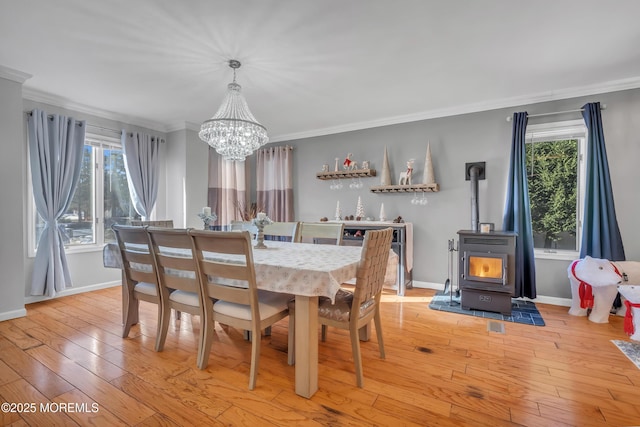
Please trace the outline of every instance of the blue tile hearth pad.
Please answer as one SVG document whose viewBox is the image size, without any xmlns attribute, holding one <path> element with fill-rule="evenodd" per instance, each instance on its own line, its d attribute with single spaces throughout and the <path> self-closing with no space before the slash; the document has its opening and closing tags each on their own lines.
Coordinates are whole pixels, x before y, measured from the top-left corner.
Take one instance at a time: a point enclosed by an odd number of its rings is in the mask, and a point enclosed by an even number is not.
<svg viewBox="0 0 640 427">
<path fill-rule="evenodd" d="M 515 299 L 512 299 L 512 313 L 510 316 L 499 313 L 477 310 L 465 310 L 461 308 L 460 302 L 460 298 L 453 296 L 453 299 L 448 293 L 444 294 L 440 291 L 435 294 L 429 306 L 430 309 L 485 318 L 495 320 L 526 324 L 536 326 L 544 326 L 545 323 L 534 302 Z"/>
</svg>

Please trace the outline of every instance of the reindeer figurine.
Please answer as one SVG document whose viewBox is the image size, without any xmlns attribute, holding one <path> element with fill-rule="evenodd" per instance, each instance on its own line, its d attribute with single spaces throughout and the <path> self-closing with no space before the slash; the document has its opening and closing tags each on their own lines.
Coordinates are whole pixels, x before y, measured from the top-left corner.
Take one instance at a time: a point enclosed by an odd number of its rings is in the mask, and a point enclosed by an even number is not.
<svg viewBox="0 0 640 427">
<path fill-rule="evenodd" d="M 356 170 L 357 168 L 357 162 L 351 159 L 352 155 L 352 153 L 348 153 L 343 163 L 343 166 L 345 170 Z"/>
<path fill-rule="evenodd" d="M 400 173 L 399 180 L 399 185 L 412 185 L 412 175 L 414 163 L 414 159 L 410 159 L 407 163 L 407 170 L 403 172 Z"/>
</svg>

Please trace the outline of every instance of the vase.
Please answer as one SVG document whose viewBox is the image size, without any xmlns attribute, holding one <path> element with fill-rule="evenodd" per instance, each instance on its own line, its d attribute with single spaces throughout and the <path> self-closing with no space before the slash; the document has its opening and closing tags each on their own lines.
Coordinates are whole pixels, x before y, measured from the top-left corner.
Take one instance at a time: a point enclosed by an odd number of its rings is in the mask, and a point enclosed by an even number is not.
<svg viewBox="0 0 640 427">
<path fill-rule="evenodd" d="M 255 248 L 260 249 L 264 249 L 268 247 L 264 244 L 264 235 L 263 231 L 265 226 L 259 223 L 255 223 L 258 230 L 257 237 L 257 241 L 254 247 Z"/>
</svg>

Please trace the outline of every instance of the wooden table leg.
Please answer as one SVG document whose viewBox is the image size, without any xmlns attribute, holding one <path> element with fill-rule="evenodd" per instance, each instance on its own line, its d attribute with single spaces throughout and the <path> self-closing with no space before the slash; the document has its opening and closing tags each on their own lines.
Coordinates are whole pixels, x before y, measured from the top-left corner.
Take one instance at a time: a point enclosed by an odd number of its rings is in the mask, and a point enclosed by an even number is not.
<svg viewBox="0 0 640 427">
<path fill-rule="evenodd" d="M 371 332 L 371 322 L 368 323 L 368 324 L 363 327 L 359 330 L 359 337 L 360 341 L 368 341 L 370 340 Z"/>
<path fill-rule="evenodd" d="M 309 297 L 296 295 L 295 300 L 295 394 L 308 398 L 312 397 L 318 388 L 318 297 Z"/>
</svg>

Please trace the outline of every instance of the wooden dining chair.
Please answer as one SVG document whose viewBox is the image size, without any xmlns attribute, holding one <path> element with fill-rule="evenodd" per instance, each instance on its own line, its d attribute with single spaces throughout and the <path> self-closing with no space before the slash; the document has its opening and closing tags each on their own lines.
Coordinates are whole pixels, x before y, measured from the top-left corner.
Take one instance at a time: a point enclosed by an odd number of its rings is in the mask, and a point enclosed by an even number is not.
<svg viewBox="0 0 640 427">
<path fill-rule="evenodd" d="M 349 331 L 351 342 L 358 388 L 363 386 L 363 375 L 359 331 L 374 320 L 381 359 L 385 358 L 380 311 L 380 302 L 393 234 L 391 227 L 381 230 L 369 230 L 365 235 L 361 257 L 357 270 L 355 287 L 353 292 L 341 289 L 337 293 L 333 304 L 329 298 L 321 297 L 319 301 L 318 310 L 319 322 L 322 326 L 321 337 L 322 341 L 326 340 L 327 326 L 332 326 Z M 295 304 L 290 302 L 289 307 L 290 314 L 289 343 L 290 348 L 295 346 Z M 294 352 L 289 351 L 289 365 L 294 363 Z"/>
<path fill-rule="evenodd" d="M 322 243 L 326 244 L 327 243 L 338 245 L 342 244 L 344 229 L 344 223 L 323 223 L 301 222 L 300 225 L 300 229 L 298 238 L 298 242 Z"/>
<path fill-rule="evenodd" d="M 194 255 L 192 239 L 187 229 L 172 229 L 157 227 L 148 227 L 147 231 L 150 239 L 155 260 L 159 280 L 160 300 L 162 305 L 161 316 L 161 329 L 159 337 L 157 351 L 163 350 L 169 326 L 171 309 L 200 317 L 202 325 L 205 321 L 211 321 L 211 318 L 203 315 L 205 309 L 211 309 L 212 303 L 210 299 L 204 299 L 202 295 L 197 263 Z M 214 331 L 213 322 L 206 327 L 201 326 L 199 337 L 197 366 L 202 369 L 202 349 L 206 346 L 210 346 Z"/>
<path fill-rule="evenodd" d="M 274 222 L 270 224 L 265 226 L 263 233 L 265 237 L 269 236 L 282 238 L 287 241 L 296 242 L 299 240 L 299 222 Z"/>
<path fill-rule="evenodd" d="M 190 233 L 192 237 L 201 280 L 203 297 L 216 300 L 211 309 L 205 310 L 204 317 L 211 316 L 205 323 L 207 328 L 215 321 L 239 329 L 250 331 L 252 339 L 251 361 L 249 389 L 253 390 L 256 384 L 261 342 L 261 330 L 288 316 L 288 302 L 292 297 L 291 295 L 265 291 L 257 289 L 250 236 L 247 231 L 237 232 L 223 232 L 203 231 L 191 229 Z M 207 366 L 211 345 L 205 345 L 201 359 L 203 368 Z"/>
<path fill-rule="evenodd" d="M 161 331 L 162 309 L 161 297 L 154 257 L 146 227 L 120 225 L 116 224 L 112 226 L 121 255 L 123 272 L 123 309 L 123 338 L 127 337 L 132 326 L 138 323 L 139 311 L 139 301 L 151 302 L 158 305 L 158 316 L 156 330 L 156 339 L 155 350 L 159 349 Z"/>
</svg>

